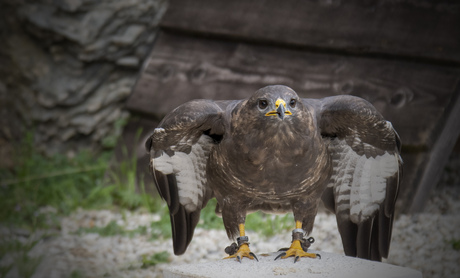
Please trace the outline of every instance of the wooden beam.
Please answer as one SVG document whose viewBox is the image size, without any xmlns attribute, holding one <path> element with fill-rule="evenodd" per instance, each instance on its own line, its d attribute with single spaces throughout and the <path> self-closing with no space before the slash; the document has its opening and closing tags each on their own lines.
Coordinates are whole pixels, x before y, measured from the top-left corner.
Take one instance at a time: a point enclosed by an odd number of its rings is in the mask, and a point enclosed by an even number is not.
<svg viewBox="0 0 460 278">
<path fill-rule="evenodd" d="M 245 98 L 261 87 L 272 84 L 283 84 L 291 87 L 298 92 L 301 97 L 316 98 L 341 94 L 350 94 L 362 97 L 371 102 L 395 127 L 399 133 L 403 143 L 404 177 L 398 203 L 399 211 L 407 212 L 413 198 L 416 194 L 418 182 L 425 169 L 431 169 L 430 173 L 438 171 L 444 167 L 446 161 L 432 153 L 441 151 L 444 156 L 448 150 L 441 150 L 444 143 L 440 139 L 446 140 L 444 135 L 439 135 L 452 110 L 446 110 L 460 86 L 460 67 L 454 67 L 398 60 L 328 54 L 271 46 L 211 38 L 196 37 L 162 31 L 127 102 L 127 108 L 133 112 L 144 114 L 148 118 L 159 119 L 174 108 L 189 100 L 198 98 L 219 99 L 240 99 Z M 434 180 L 427 173 L 426 184 Z"/>
<path fill-rule="evenodd" d="M 337 1 L 291 0 L 287 1 L 271 0 L 256 0 L 252 1 L 240 0 L 227 1 L 205 0 L 170 0 L 170 6 L 161 23 L 162 28 L 230 38 L 241 41 L 260 42 L 264 44 L 286 45 L 331 51 L 388 56 L 395 56 L 446 63 L 460 64 L 460 4 L 449 0 L 430 1 L 426 0 L 376 1 Z"/>
<path fill-rule="evenodd" d="M 442 121 L 439 129 L 440 133 L 435 135 L 436 141 L 428 156 L 426 165 L 425 167 L 421 167 L 419 172 L 421 176 L 412 204 L 410 208 L 410 213 L 417 213 L 422 212 L 432 191 L 438 183 L 440 179 L 445 166 L 452 151 L 460 135 L 460 86 L 454 96 L 453 94 L 452 104 L 446 112 L 444 121 Z"/>
<path fill-rule="evenodd" d="M 341 94 L 350 94 L 362 97 L 373 103 L 382 114 L 393 123 L 400 133 L 404 144 L 421 148 L 430 148 L 426 143 L 441 118 L 453 92 L 459 83 L 460 69 L 456 68 L 390 60 L 351 57 L 329 54 L 320 54 L 274 47 L 199 38 L 164 33 L 161 34 L 127 103 L 127 108 L 135 112 L 160 117 L 186 101 L 197 98 L 220 99 L 240 99 L 245 98 L 261 87 L 272 84 L 283 84 L 291 87 L 303 97 L 316 98 Z"/>
</svg>

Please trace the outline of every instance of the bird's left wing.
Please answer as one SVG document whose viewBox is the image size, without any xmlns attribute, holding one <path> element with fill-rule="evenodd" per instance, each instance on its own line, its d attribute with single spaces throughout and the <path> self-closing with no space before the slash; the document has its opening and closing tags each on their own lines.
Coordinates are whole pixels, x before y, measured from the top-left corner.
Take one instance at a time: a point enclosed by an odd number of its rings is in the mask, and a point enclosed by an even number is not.
<svg viewBox="0 0 460 278">
<path fill-rule="evenodd" d="M 227 104 L 206 100 L 194 100 L 184 104 L 167 114 L 146 142 L 145 146 L 151 157 L 150 168 L 157 188 L 160 195 L 166 202 L 169 208 L 171 221 L 174 252 L 177 255 L 183 254 L 192 238 L 194 230 L 199 220 L 200 211 L 213 195 L 211 189 L 207 186 L 206 173 L 206 166 L 209 154 L 214 145 L 220 140 L 224 132 L 222 121 L 222 108 Z"/>
<path fill-rule="evenodd" d="M 389 252 L 395 204 L 402 176 L 402 160 L 400 156 L 400 139 L 390 122 L 386 121 L 376 109 L 368 102 L 361 98 L 343 95 L 326 98 L 309 102 L 314 104 L 317 122 L 318 126 L 329 151 L 333 166 L 331 179 L 323 195 L 323 203 L 336 214 L 339 231 L 341 235 L 345 253 L 352 256 L 380 261 L 382 257 L 386 258 Z"/>
</svg>

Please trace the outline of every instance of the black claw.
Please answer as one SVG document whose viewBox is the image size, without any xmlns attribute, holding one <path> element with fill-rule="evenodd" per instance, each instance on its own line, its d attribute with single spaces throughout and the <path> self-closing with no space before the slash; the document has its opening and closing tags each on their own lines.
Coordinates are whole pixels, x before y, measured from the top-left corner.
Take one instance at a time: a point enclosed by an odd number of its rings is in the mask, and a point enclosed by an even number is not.
<svg viewBox="0 0 460 278">
<path fill-rule="evenodd" d="M 321 255 L 317 253 L 316 256 L 320 259 L 321 259 Z"/>
<path fill-rule="evenodd" d="M 294 260 L 294 264 L 295 263 L 301 258 L 298 256 L 296 256 Z"/>
<path fill-rule="evenodd" d="M 236 257 L 239 262 L 241 263 L 242 261 L 241 262 L 241 258 L 242 257 L 238 256 Z"/>
<path fill-rule="evenodd" d="M 282 248 L 278 250 L 278 252 L 282 251 L 286 251 L 290 249 L 288 248 Z"/>
<path fill-rule="evenodd" d="M 259 261 L 256 255 L 252 252 L 250 252 L 249 255 L 253 256 L 256 260 L 257 261 Z"/>
<path fill-rule="evenodd" d="M 274 260 L 276 260 L 282 256 L 286 255 L 286 252 L 283 252 L 279 254 Z"/>
</svg>

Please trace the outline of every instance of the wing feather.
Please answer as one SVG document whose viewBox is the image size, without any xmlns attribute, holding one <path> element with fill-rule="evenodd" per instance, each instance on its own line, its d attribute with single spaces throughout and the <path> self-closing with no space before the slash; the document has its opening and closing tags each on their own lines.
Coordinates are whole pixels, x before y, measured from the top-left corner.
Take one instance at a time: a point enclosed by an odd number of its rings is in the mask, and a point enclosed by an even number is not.
<svg viewBox="0 0 460 278">
<path fill-rule="evenodd" d="M 394 208 L 402 173 L 402 161 L 400 155 L 400 139 L 390 123 L 385 120 L 370 103 L 360 98 L 349 96 L 336 96 L 315 101 L 311 100 L 304 100 L 312 105 L 315 109 L 318 126 L 328 147 L 333 166 L 331 179 L 323 195 L 323 203 L 336 214 L 338 226 L 346 255 L 375 260 L 379 260 L 388 256 L 394 212 Z"/>
<path fill-rule="evenodd" d="M 206 178 L 206 168 L 208 157 L 214 145 L 218 143 L 216 139 L 223 135 L 223 125 L 221 121 L 222 107 L 209 100 L 195 100 L 180 106 L 167 115 L 146 142 L 146 147 L 151 156 L 150 169 L 160 196 L 165 200 L 169 208 L 174 251 L 176 255 L 183 254 L 192 239 L 194 230 L 199 220 L 201 210 L 213 195 Z"/>
</svg>

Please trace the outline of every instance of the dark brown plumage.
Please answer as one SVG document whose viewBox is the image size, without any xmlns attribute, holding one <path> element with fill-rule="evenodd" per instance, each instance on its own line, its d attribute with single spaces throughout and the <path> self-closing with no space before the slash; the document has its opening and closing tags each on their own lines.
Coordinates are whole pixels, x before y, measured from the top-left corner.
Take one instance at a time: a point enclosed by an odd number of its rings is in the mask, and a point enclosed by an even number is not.
<svg viewBox="0 0 460 278">
<path fill-rule="evenodd" d="M 302 228 L 308 235 L 312 230 L 319 203 L 322 199 L 326 207 L 335 213 L 346 254 L 374 260 L 388 256 L 395 202 L 402 173 L 399 152 L 400 142 L 397 134 L 389 123 L 365 100 L 350 96 L 338 96 L 321 99 L 300 99 L 294 91 L 286 86 L 277 85 L 263 88 L 254 93 L 249 99 L 234 101 L 195 100 L 180 106 L 166 116 L 145 144 L 151 155 L 151 168 L 158 191 L 169 207 L 173 234 L 174 251 L 177 256 L 184 253 L 192 238 L 194 229 L 199 219 L 200 211 L 213 196 L 217 199 L 227 233 L 230 239 L 238 236 L 239 224 L 243 224 L 247 213 L 259 210 L 266 212 L 293 212 L 295 220 L 302 224 Z"/>
</svg>

